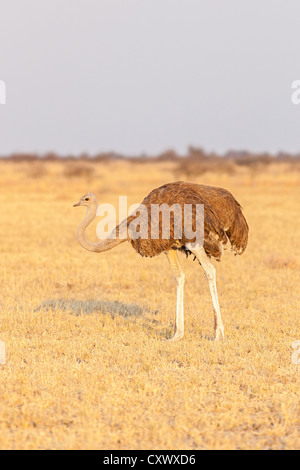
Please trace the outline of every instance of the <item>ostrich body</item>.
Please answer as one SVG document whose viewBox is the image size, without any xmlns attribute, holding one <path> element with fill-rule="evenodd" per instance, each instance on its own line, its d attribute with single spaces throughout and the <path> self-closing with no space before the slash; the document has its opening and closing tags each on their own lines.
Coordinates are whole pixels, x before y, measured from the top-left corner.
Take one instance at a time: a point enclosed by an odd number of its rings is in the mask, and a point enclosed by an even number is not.
<svg viewBox="0 0 300 470">
<path fill-rule="evenodd" d="M 95 252 L 102 252 L 107 251 L 126 241 L 130 242 L 134 249 L 142 256 L 152 257 L 164 252 L 166 255 L 175 278 L 177 291 L 175 333 L 171 340 L 173 341 L 181 339 L 184 334 L 184 311 L 183 296 L 185 275 L 178 258 L 178 251 L 183 251 L 188 255 L 192 254 L 197 259 L 204 270 L 209 285 L 214 311 L 216 340 L 224 336 L 224 327 L 222 321 L 218 299 L 216 283 L 216 270 L 210 258 L 220 261 L 224 249 L 230 241 L 232 251 L 236 254 L 242 254 L 246 248 L 248 239 L 248 226 L 240 205 L 229 191 L 221 188 L 188 183 L 179 181 L 167 184 L 155 189 L 142 201 L 142 205 L 147 208 L 147 213 L 151 214 L 151 207 L 155 204 L 161 205 L 165 204 L 170 207 L 177 203 L 184 209 L 185 204 L 190 204 L 192 208 L 192 217 L 193 231 L 195 227 L 195 207 L 201 203 L 204 207 L 204 237 L 202 246 L 195 244 L 195 239 L 187 239 L 183 228 L 181 238 L 175 238 L 174 223 L 174 214 L 170 218 L 170 237 L 166 239 L 162 238 L 161 219 L 159 223 L 159 235 L 158 239 L 131 237 L 130 224 L 138 216 L 132 215 L 126 218 L 120 225 L 116 227 L 115 234 L 119 234 L 121 229 L 126 227 L 127 238 L 107 238 L 97 243 L 89 242 L 85 235 L 85 230 L 96 217 L 98 203 L 94 194 L 89 193 L 73 206 L 87 206 L 87 212 L 86 217 L 79 227 L 77 234 L 78 241 L 85 249 Z M 148 234 L 151 234 L 151 218 L 148 218 Z"/>
</svg>

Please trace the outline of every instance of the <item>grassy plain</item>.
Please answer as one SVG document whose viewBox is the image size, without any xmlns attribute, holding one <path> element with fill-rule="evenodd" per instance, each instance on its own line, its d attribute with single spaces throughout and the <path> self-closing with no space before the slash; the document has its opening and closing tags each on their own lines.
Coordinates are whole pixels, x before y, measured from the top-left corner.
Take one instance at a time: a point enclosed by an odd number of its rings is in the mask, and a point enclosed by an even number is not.
<svg viewBox="0 0 300 470">
<path fill-rule="evenodd" d="M 257 171 L 242 166 L 232 173 L 211 171 L 186 177 L 172 162 L 136 163 L 122 162 L 6 162 L 0 161 L 0 260 L 0 338 L 6 344 L 6 365 L 0 365 L 0 449 L 300 449 L 299 365 L 292 364 L 292 343 L 300 338 L 300 242 L 300 171 L 287 164 L 271 164 Z M 250 227 L 249 245 L 243 256 L 237 258 L 226 251 L 221 263 L 216 263 L 219 296 L 227 340 L 219 343 L 213 341 L 213 313 L 207 284 L 200 266 L 182 255 L 181 260 L 186 273 L 185 302 L 185 339 L 175 344 L 164 341 L 173 331 L 175 307 L 175 285 L 165 256 L 144 260 L 126 243 L 107 253 L 93 254 L 82 249 L 76 241 L 76 229 L 86 213 L 83 208 L 73 209 L 72 204 L 88 191 L 94 192 L 100 201 L 118 205 L 118 195 L 127 195 L 130 203 L 140 202 L 152 188 L 179 179 L 225 187 L 231 191 L 242 205 Z M 88 231 L 90 239 L 95 239 L 95 224 Z"/>
</svg>

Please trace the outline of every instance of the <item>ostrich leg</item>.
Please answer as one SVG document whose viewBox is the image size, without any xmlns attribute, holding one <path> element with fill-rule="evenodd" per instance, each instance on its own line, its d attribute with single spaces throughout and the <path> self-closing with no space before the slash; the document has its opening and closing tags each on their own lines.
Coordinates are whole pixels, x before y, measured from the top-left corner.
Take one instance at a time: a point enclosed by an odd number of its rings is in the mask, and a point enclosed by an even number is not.
<svg viewBox="0 0 300 470">
<path fill-rule="evenodd" d="M 176 284 L 176 296 L 177 294 L 176 306 L 175 334 L 169 341 L 176 341 L 181 339 L 184 335 L 184 304 L 183 299 L 184 285 L 185 275 L 183 270 L 178 259 L 177 250 L 171 250 L 167 252 L 166 251 L 166 255 L 175 278 Z"/>
<path fill-rule="evenodd" d="M 189 245 L 187 247 L 197 258 L 204 269 L 205 275 L 208 281 L 210 291 L 214 310 L 215 328 L 216 340 L 220 340 L 220 335 L 224 340 L 224 328 L 222 320 L 221 315 L 218 298 L 216 282 L 216 270 L 215 268 L 209 259 L 203 247 L 199 249 L 196 249 Z"/>
</svg>

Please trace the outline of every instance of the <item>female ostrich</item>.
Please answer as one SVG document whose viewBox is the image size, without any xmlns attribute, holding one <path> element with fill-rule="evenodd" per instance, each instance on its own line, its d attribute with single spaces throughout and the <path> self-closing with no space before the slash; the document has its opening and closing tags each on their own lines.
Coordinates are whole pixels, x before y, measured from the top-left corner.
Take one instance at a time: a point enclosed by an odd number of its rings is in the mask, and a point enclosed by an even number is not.
<svg viewBox="0 0 300 470">
<path fill-rule="evenodd" d="M 186 255 L 193 254 L 204 270 L 209 285 L 214 311 L 216 340 L 224 336 L 224 327 L 222 321 L 218 299 L 216 283 L 216 270 L 211 262 L 210 257 L 220 261 L 223 250 L 230 241 L 232 251 L 236 254 L 242 254 L 246 248 L 248 239 L 248 226 L 240 205 L 229 191 L 216 187 L 187 183 L 179 181 L 167 184 L 155 189 L 143 200 L 142 204 L 147 210 L 149 215 L 151 206 L 165 204 L 170 207 L 178 203 L 184 211 L 185 204 L 192 206 L 192 218 L 193 230 L 195 226 L 195 205 L 204 205 L 204 234 L 201 246 L 194 243 L 195 239 L 186 238 L 184 227 L 180 238 L 176 238 L 174 227 L 176 222 L 174 213 L 170 220 L 170 235 L 167 239 L 162 237 L 161 219 L 159 223 L 159 237 L 154 239 L 150 237 L 141 238 L 133 237 L 130 230 L 130 223 L 136 219 L 136 215 L 129 216 L 114 230 L 114 238 L 109 237 L 98 243 L 89 242 L 85 235 L 85 230 L 96 217 L 98 203 L 94 194 L 89 193 L 81 198 L 74 206 L 87 206 L 87 212 L 86 217 L 79 227 L 77 234 L 78 241 L 85 249 L 95 252 L 102 252 L 107 251 L 128 240 L 135 250 L 142 256 L 152 257 L 164 252 L 167 257 L 176 281 L 177 293 L 175 331 L 172 341 L 180 340 L 184 334 L 184 315 L 183 294 L 185 275 L 178 258 L 178 250 L 183 251 Z M 115 237 L 124 227 L 128 228 L 126 232 L 126 238 Z M 148 233 L 151 234 L 151 218 L 148 218 Z"/>
</svg>

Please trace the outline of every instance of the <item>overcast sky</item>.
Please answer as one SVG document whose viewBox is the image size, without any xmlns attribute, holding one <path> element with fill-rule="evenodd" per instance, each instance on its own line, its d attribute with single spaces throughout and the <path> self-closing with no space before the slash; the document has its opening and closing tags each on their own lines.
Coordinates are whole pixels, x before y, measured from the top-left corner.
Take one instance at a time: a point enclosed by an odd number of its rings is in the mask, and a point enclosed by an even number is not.
<svg viewBox="0 0 300 470">
<path fill-rule="evenodd" d="M 0 41 L 0 80 L 5 81 L 7 90 L 6 105 L 0 105 L 0 155 L 16 152 L 40 152 L 54 151 L 62 154 L 87 152 L 91 153 L 112 150 L 126 154 L 155 154 L 171 147 L 183 153 L 190 144 L 223 153 L 230 149 L 241 149 L 276 152 L 280 150 L 300 152 L 300 105 L 293 105 L 291 99 L 291 83 L 300 78 L 300 0 L 8 0 L 1 0 Z"/>
</svg>

